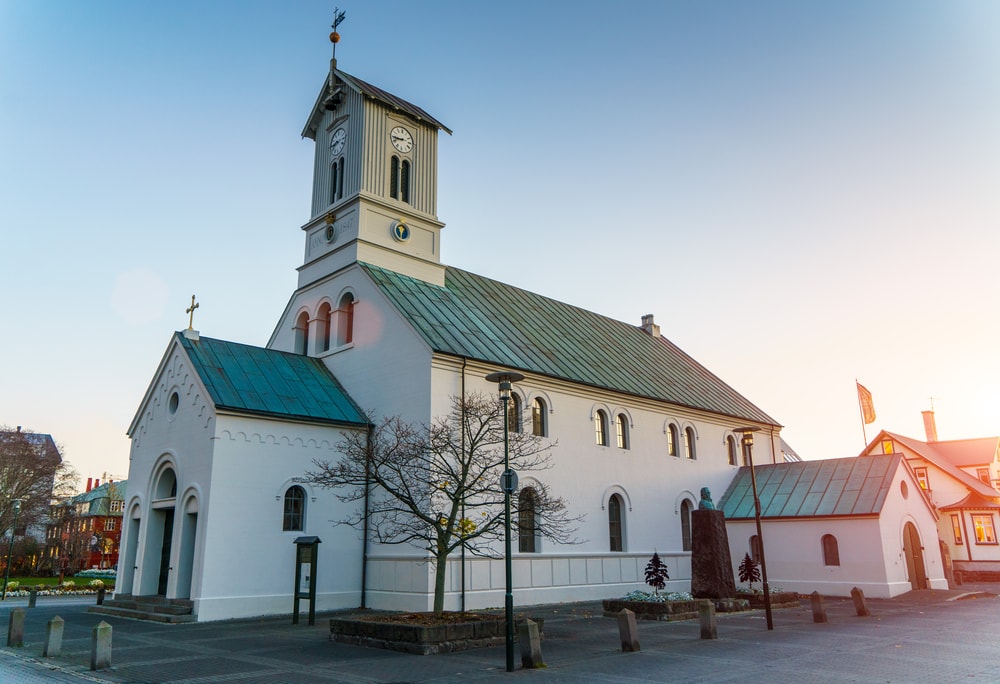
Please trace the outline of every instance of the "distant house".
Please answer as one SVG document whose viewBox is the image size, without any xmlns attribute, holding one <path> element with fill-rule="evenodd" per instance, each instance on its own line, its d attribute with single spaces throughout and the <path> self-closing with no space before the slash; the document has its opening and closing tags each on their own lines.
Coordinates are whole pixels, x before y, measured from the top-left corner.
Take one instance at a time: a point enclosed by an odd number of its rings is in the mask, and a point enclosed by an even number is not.
<svg viewBox="0 0 1000 684">
<path fill-rule="evenodd" d="M 0 482 L 3 486 L 0 490 L 0 518 L 4 532 L 9 529 L 13 521 L 13 512 L 10 502 L 15 499 L 21 502 L 17 518 L 17 526 L 14 537 L 30 537 L 41 543 L 45 537 L 50 503 L 57 473 L 62 463 L 62 457 L 51 435 L 24 431 L 18 426 L 16 430 L 0 431 Z"/>
<path fill-rule="evenodd" d="M 897 453 L 805 462 L 774 463 L 755 467 L 761 509 L 763 549 L 770 586 L 802 593 L 817 591 L 828 596 L 848 596 L 855 585 L 872 597 L 889 598 L 917 588 L 946 589 L 948 584 L 938 543 L 937 513 L 906 459 Z M 741 468 L 718 504 L 725 514 L 734 569 L 748 552 L 759 562 L 761 549 L 756 530 L 750 467 Z"/>
<path fill-rule="evenodd" d="M 117 567 L 127 481 L 111 481 L 101 484 L 88 478 L 87 491 L 64 501 L 53 504 L 51 518 L 46 537 L 46 558 L 54 571 L 74 573 L 83 569 Z"/>
<path fill-rule="evenodd" d="M 993 579 L 1000 574 L 1000 545 L 997 540 L 1000 523 L 1000 492 L 995 487 L 1000 475 L 1000 437 L 937 441 L 932 412 L 924 412 L 928 441 L 922 441 L 886 431 L 880 432 L 865 449 L 867 454 L 882 453 L 902 455 L 912 470 L 919 484 L 939 513 L 938 534 L 947 549 L 947 556 L 959 578 Z"/>
</svg>

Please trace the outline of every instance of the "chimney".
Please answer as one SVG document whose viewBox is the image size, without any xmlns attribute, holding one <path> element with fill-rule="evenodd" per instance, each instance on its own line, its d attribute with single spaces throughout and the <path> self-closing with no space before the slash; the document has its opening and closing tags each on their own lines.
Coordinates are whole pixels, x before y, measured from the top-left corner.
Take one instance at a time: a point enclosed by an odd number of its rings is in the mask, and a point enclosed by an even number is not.
<svg viewBox="0 0 1000 684">
<path fill-rule="evenodd" d="M 90 492 L 92 488 L 92 478 L 88 478 L 85 492 Z"/>
<path fill-rule="evenodd" d="M 93 485 L 94 490 L 100 486 L 100 479 L 95 479 Z"/>
<path fill-rule="evenodd" d="M 935 415 L 933 410 L 922 411 L 922 413 L 927 442 L 934 442 L 938 441 L 935 420 Z"/>
<path fill-rule="evenodd" d="M 647 314 L 642 316 L 641 330 L 654 337 L 659 338 L 661 335 L 659 325 L 655 324 L 653 314 Z"/>
</svg>

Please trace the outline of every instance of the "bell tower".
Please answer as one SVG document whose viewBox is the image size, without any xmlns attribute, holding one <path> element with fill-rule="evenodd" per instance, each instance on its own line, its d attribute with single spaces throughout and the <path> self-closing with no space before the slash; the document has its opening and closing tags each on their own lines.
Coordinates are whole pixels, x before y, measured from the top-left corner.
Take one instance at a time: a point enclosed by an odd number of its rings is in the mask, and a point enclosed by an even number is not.
<svg viewBox="0 0 1000 684">
<path fill-rule="evenodd" d="M 299 268 L 299 289 L 357 262 L 362 261 L 437 284 L 443 284 L 444 268 L 440 262 L 440 234 L 444 224 L 437 219 L 437 131 L 452 132 L 420 107 L 338 69 L 335 50 L 341 35 L 336 31 L 345 14 L 337 11 L 330 36 L 333 48 L 330 70 L 301 134 L 315 142 L 311 218 L 302 228 L 306 238 L 303 264 Z"/>
</svg>

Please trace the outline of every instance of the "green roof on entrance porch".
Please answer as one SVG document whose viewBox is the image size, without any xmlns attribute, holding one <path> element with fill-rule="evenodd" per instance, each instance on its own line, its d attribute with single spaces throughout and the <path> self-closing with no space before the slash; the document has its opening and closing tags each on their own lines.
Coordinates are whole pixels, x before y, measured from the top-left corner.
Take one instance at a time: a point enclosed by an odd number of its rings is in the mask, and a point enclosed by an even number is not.
<svg viewBox="0 0 1000 684">
<path fill-rule="evenodd" d="M 187 352 L 195 371 L 205 386 L 216 408 L 232 412 L 287 419 L 358 426 L 368 425 L 366 417 L 320 359 L 205 337 L 191 338 L 179 331 L 174 336 Z"/>
<path fill-rule="evenodd" d="M 664 337 L 650 335 L 638 326 L 629 324 L 522 289 L 448 266 L 443 287 L 365 263 L 362 267 L 391 302 L 435 352 L 482 361 L 527 372 L 768 425 L 777 425 L 776 421 Z"/>
</svg>

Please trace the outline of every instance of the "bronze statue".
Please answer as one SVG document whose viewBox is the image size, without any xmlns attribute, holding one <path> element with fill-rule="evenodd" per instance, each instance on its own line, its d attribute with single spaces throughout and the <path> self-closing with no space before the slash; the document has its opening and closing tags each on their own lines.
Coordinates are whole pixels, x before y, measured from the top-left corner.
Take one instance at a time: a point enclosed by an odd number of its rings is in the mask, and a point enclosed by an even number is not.
<svg viewBox="0 0 1000 684">
<path fill-rule="evenodd" d="M 701 498 L 698 506 L 699 510 L 717 510 L 712 500 L 710 490 L 708 487 L 703 487 L 700 492 Z"/>
</svg>

